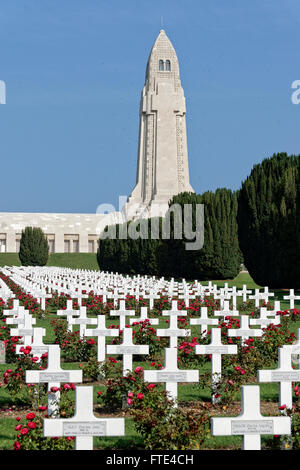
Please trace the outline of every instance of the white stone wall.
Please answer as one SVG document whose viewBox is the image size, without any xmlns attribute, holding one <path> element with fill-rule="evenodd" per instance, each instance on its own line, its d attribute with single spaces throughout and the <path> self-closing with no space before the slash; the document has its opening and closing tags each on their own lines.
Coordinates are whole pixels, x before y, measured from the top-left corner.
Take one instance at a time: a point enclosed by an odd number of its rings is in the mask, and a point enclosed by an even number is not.
<svg viewBox="0 0 300 470">
<path fill-rule="evenodd" d="M 55 238 L 55 253 L 64 253 L 64 243 L 65 239 L 69 239 L 68 235 L 74 235 L 79 237 L 79 252 L 84 253 L 88 253 L 88 239 L 95 235 L 99 236 L 105 225 L 109 225 L 118 221 L 119 213 L 107 214 L 75 214 L 53 213 L 21 213 L 8 212 L 4 213 L 0 213 L 0 240 L 6 240 L 6 244 L 2 244 L 5 248 L 5 252 L 17 252 L 16 243 L 17 235 L 21 233 L 24 228 L 28 226 L 41 228 L 45 234 L 54 234 Z M 1 250 L 1 242 L 0 244 L 0 252 Z"/>
</svg>

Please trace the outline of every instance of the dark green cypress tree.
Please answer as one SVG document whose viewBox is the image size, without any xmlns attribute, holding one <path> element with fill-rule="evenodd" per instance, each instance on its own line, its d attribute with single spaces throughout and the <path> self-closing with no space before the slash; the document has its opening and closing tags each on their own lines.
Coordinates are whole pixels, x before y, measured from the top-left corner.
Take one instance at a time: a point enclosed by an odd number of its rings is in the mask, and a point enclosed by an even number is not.
<svg viewBox="0 0 300 470">
<path fill-rule="evenodd" d="M 299 270 L 300 258 L 299 229 L 299 194 L 300 190 L 299 175 L 300 156 L 289 156 L 285 153 L 273 154 L 273 156 L 254 166 L 250 175 L 243 183 L 239 193 L 238 210 L 239 241 L 247 269 L 255 281 L 261 285 L 266 285 L 272 288 L 300 288 Z"/>
<path fill-rule="evenodd" d="M 45 266 L 47 262 L 49 254 L 49 247 L 47 239 L 41 228 L 35 227 L 26 227 L 22 232 L 20 243 L 19 258 L 23 266 Z"/>
<path fill-rule="evenodd" d="M 227 189 L 219 189 L 215 193 L 207 192 L 202 195 L 198 195 L 194 193 L 182 193 L 174 197 L 170 202 L 170 238 L 163 239 L 163 225 L 166 233 L 166 221 L 169 217 L 159 219 L 159 240 L 151 238 L 151 224 L 158 219 L 148 219 L 148 239 L 137 238 L 133 239 L 129 237 L 125 240 L 118 239 L 120 226 L 117 226 L 117 236 L 115 240 L 108 239 L 100 241 L 97 257 L 100 268 L 111 271 L 130 274 L 145 274 L 193 279 L 197 278 L 203 280 L 233 278 L 238 274 L 241 262 L 241 256 L 238 243 L 236 215 L 237 211 L 237 194 Z M 184 204 L 190 204 L 192 208 L 192 231 L 196 230 L 196 203 L 204 204 L 204 245 L 202 249 L 188 251 L 185 246 L 192 241 L 184 237 Z M 182 209 L 182 217 L 176 220 L 171 206 L 177 203 Z M 177 227 L 181 225 L 182 238 L 176 240 Z"/>
<path fill-rule="evenodd" d="M 234 278 L 239 272 L 241 261 L 241 255 L 238 243 L 237 222 L 236 218 L 237 214 L 237 194 L 227 189 L 218 189 L 215 193 L 211 192 L 207 192 L 201 195 L 197 195 L 193 193 L 183 193 L 176 196 L 170 201 L 170 206 L 176 203 L 181 205 L 190 204 L 193 206 L 193 230 L 196 230 L 195 218 L 196 204 L 204 204 L 204 246 L 199 250 L 186 251 L 185 243 L 189 240 L 184 239 L 180 240 L 171 240 L 166 242 L 169 248 L 168 255 L 171 259 L 176 261 L 172 266 L 172 276 L 182 276 L 191 279 L 197 278 L 203 280 Z"/>
</svg>

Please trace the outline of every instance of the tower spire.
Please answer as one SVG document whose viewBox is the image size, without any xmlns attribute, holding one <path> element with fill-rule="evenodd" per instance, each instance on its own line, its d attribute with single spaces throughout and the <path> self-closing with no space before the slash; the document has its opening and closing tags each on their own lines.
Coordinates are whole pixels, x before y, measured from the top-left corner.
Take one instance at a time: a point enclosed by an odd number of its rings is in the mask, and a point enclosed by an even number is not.
<svg viewBox="0 0 300 470">
<path fill-rule="evenodd" d="M 140 123 L 138 157 L 136 186 L 132 192 L 125 207 L 125 211 L 127 218 L 142 216 L 164 215 L 168 208 L 168 201 L 175 195 L 181 192 L 194 192 L 189 182 L 188 158 L 185 115 L 186 109 L 184 93 L 181 85 L 178 59 L 174 47 L 162 28 L 151 50 L 147 64 L 145 84 L 142 93 L 140 107 Z"/>
</svg>

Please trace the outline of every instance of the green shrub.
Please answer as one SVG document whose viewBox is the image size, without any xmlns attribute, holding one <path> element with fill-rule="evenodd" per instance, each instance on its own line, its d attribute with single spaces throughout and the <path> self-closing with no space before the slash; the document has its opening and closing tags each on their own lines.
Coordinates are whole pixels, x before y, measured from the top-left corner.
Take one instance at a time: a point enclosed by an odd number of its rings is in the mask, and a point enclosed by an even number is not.
<svg viewBox="0 0 300 470">
<path fill-rule="evenodd" d="M 46 237 L 41 229 L 37 227 L 26 227 L 22 232 L 20 244 L 19 258 L 23 266 L 45 266 L 47 262 L 49 254 L 49 246 Z"/>
<path fill-rule="evenodd" d="M 255 282 L 262 286 L 266 285 L 272 288 L 300 288 L 300 156 L 289 156 L 285 153 L 280 153 L 255 165 L 249 177 L 243 182 L 238 199 L 238 214 L 239 242 L 244 258 L 245 264 L 251 276 Z"/>
</svg>

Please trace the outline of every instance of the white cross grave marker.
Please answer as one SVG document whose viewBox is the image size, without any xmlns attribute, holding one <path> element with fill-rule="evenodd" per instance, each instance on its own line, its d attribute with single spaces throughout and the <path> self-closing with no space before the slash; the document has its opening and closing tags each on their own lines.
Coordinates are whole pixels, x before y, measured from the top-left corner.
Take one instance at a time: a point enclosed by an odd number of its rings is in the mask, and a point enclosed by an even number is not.
<svg viewBox="0 0 300 470">
<path fill-rule="evenodd" d="M 178 369 L 177 353 L 177 349 L 173 348 L 165 348 L 165 367 L 160 370 L 144 370 L 144 381 L 151 382 L 165 382 L 165 389 L 169 394 L 172 399 L 177 400 L 178 390 L 178 382 L 199 382 L 199 370 L 184 370 Z"/>
<path fill-rule="evenodd" d="M 42 370 L 26 370 L 26 383 L 48 383 L 48 415 L 57 415 L 59 410 L 58 402 L 60 395 L 59 391 L 57 392 L 51 392 L 51 388 L 55 387 L 59 388 L 61 383 L 75 382 L 80 383 L 82 382 L 82 370 L 65 370 L 60 367 L 60 349 L 59 345 L 49 345 L 48 356 L 48 364 L 46 369 Z"/>
<path fill-rule="evenodd" d="M 231 297 L 230 296 L 228 293 L 224 293 L 221 288 L 221 293 L 219 294 L 214 294 L 214 299 L 219 300 L 220 300 L 220 308 L 221 310 L 226 309 L 228 310 L 229 308 L 229 301 Z"/>
<path fill-rule="evenodd" d="M 93 450 L 93 436 L 124 436 L 125 432 L 125 422 L 124 418 L 95 418 L 93 411 L 93 387 L 89 386 L 81 387 L 77 386 L 75 394 L 75 414 L 72 418 L 64 419 L 44 419 L 44 437 L 63 436 L 76 436 L 76 450 Z"/>
<path fill-rule="evenodd" d="M 107 335 L 108 337 L 115 336 L 113 337 L 119 336 L 119 329 L 107 328 L 105 324 L 106 322 L 106 315 L 98 315 L 97 321 L 97 327 L 94 329 L 85 329 L 85 336 L 98 336 L 97 343 L 97 361 L 102 363 L 105 359 L 106 351 L 106 343 L 105 339 Z"/>
<path fill-rule="evenodd" d="M 269 312 L 266 307 L 261 307 L 260 310 L 260 317 L 256 319 L 250 319 L 250 325 L 258 325 L 262 327 L 267 327 L 271 324 L 278 325 L 280 324 L 280 317 L 278 316 L 271 318 L 268 317 L 269 313 Z"/>
<path fill-rule="evenodd" d="M 261 435 L 291 435 L 291 421 L 289 417 L 280 416 L 276 417 L 262 416 L 260 412 L 260 390 L 258 385 L 243 385 L 241 389 L 242 413 L 236 417 L 224 417 L 211 418 L 211 432 L 213 436 L 243 435 L 243 450 L 261 450 Z"/>
<path fill-rule="evenodd" d="M 159 323 L 159 319 L 155 318 L 148 318 L 147 314 L 148 312 L 148 308 L 146 307 L 141 307 L 140 317 L 136 318 L 130 318 L 130 325 L 131 325 L 135 322 L 139 322 L 143 321 L 148 320 L 151 325 L 158 325 Z"/>
<path fill-rule="evenodd" d="M 249 323 L 249 316 L 247 315 L 241 315 L 240 320 L 240 328 L 232 329 L 228 329 L 226 334 L 230 337 L 240 337 L 241 339 L 241 345 L 244 345 L 246 340 L 250 337 L 260 337 L 263 335 L 263 331 L 260 329 L 256 329 L 250 328 Z"/>
<path fill-rule="evenodd" d="M 19 304 L 19 300 L 13 300 L 13 305 L 12 309 L 4 309 L 3 311 L 3 315 L 8 316 L 13 316 L 18 315 L 19 311 L 19 310 L 21 307 Z M 24 308 L 24 307 L 21 308 L 25 309 Z"/>
<path fill-rule="evenodd" d="M 255 307 L 257 307 L 258 308 L 260 304 L 260 300 L 264 297 L 262 297 L 262 293 L 259 292 L 259 289 L 255 289 L 255 294 L 248 297 L 250 298 L 248 299 L 255 300 Z"/>
<path fill-rule="evenodd" d="M 222 354 L 237 354 L 237 345 L 224 345 L 221 340 L 221 328 L 211 328 L 211 341 L 209 345 L 196 345 L 195 350 L 195 354 L 202 354 L 211 355 L 211 363 L 212 385 L 212 402 L 215 403 L 219 400 L 216 396 L 215 389 L 221 378 L 222 366 Z"/>
<path fill-rule="evenodd" d="M 235 316 L 239 316 L 239 311 L 235 310 L 231 310 L 229 306 L 229 301 L 224 301 L 223 304 L 223 308 L 220 309 L 222 310 L 215 310 L 214 313 L 215 316 L 220 317 L 230 316 L 231 317 Z"/>
<path fill-rule="evenodd" d="M 290 294 L 286 296 L 283 296 L 283 299 L 286 300 L 290 300 L 290 309 L 294 309 L 295 307 L 295 300 L 300 300 L 300 295 L 295 295 L 294 290 L 295 289 L 290 289 Z"/>
<path fill-rule="evenodd" d="M 67 300 L 67 305 L 66 309 L 58 310 L 57 311 L 57 315 L 59 316 L 66 317 L 68 322 L 68 330 L 72 332 L 72 326 L 69 319 L 76 316 L 77 318 L 80 314 L 80 311 L 78 310 L 73 309 L 73 301 L 71 300 Z"/>
<path fill-rule="evenodd" d="M 201 325 L 201 332 L 202 336 L 205 332 L 205 336 L 207 335 L 207 331 L 208 331 L 207 327 L 210 325 L 218 325 L 218 319 L 216 318 L 212 318 L 208 317 L 208 311 L 207 307 L 201 307 L 200 310 L 200 318 L 192 318 L 190 321 L 190 325 Z"/>
<path fill-rule="evenodd" d="M 279 365 L 277 369 L 273 370 L 258 370 L 258 382 L 280 382 L 279 393 L 279 406 L 286 405 L 287 408 L 292 408 L 292 382 L 300 382 L 300 370 L 293 370 L 291 362 L 291 357 L 292 351 L 288 348 L 284 347 L 278 349 L 278 361 Z"/>
<path fill-rule="evenodd" d="M 157 336 L 170 337 L 170 348 L 177 348 L 177 337 L 183 337 L 190 336 L 192 330 L 186 329 L 178 328 L 178 316 L 186 316 L 187 312 L 183 310 L 178 310 L 177 305 L 177 301 L 172 301 L 172 306 L 171 310 L 163 310 L 162 313 L 163 316 L 169 316 L 170 318 L 169 328 L 163 329 L 157 329 Z"/>
<path fill-rule="evenodd" d="M 40 359 L 36 362 L 40 362 L 41 356 L 49 351 L 49 345 L 44 344 L 42 340 L 46 333 L 46 330 L 43 328 L 37 327 L 33 329 L 33 335 L 32 340 L 30 346 L 31 346 L 31 350 L 30 354 L 39 358 Z M 16 354 L 21 354 L 20 349 L 25 346 L 21 345 L 17 345 L 16 348 Z"/>
<path fill-rule="evenodd" d="M 36 319 L 34 319 L 31 315 L 26 312 L 25 311 L 23 319 L 20 318 L 21 322 L 22 323 L 18 325 L 18 328 L 12 328 L 10 331 L 10 335 L 13 336 L 19 336 L 23 337 L 23 343 L 26 345 L 30 345 L 32 340 L 33 332 L 34 329 L 32 325 L 36 323 Z M 14 319 L 9 318 L 8 320 L 13 321 Z"/>
<path fill-rule="evenodd" d="M 123 357 L 123 375 L 125 376 L 128 371 L 132 372 L 132 356 L 135 355 L 144 355 L 142 354 L 149 355 L 149 345 L 137 345 L 133 343 L 133 330 L 130 328 L 124 328 L 123 333 L 123 339 L 121 345 L 107 345 L 107 354 L 121 354 Z"/>
<path fill-rule="evenodd" d="M 295 343 L 291 345 L 284 345 L 283 348 L 291 350 L 290 351 L 292 356 L 292 363 L 293 362 L 295 362 L 296 358 L 293 357 L 294 356 L 298 356 L 298 369 L 300 369 L 300 328 L 298 328 L 297 331 L 297 339 Z"/>
<path fill-rule="evenodd" d="M 126 320 L 126 316 L 135 316 L 135 310 L 126 310 L 125 300 L 121 300 L 119 306 L 119 310 L 111 310 L 110 312 L 110 316 L 119 316 L 120 318 L 120 330 L 124 330 L 125 328 Z"/>
<path fill-rule="evenodd" d="M 247 290 L 247 286 L 245 285 L 243 285 L 243 288 L 241 290 L 237 291 L 241 296 L 242 294 L 242 299 L 244 303 L 247 302 L 247 294 L 251 294 L 252 292 L 252 290 Z"/>
<path fill-rule="evenodd" d="M 154 307 L 154 300 L 159 299 L 160 299 L 160 296 L 155 292 L 149 292 L 149 294 L 145 295 L 144 294 L 144 299 L 149 299 L 149 307 L 151 311 Z"/>
<path fill-rule="evenodd" d="M 68 318 L 68 321 L 69 325 L 80 325 L 80 338 L 83 338 L 86 330 L 86 325 L 93 325 L 97 324 L 97 318 L 88 318 L 87 315 L 87 310 L 86 306 L 82 306 L 80 307 L 79 316 L 77 317 L 72 317 Z"/>
</svg>

